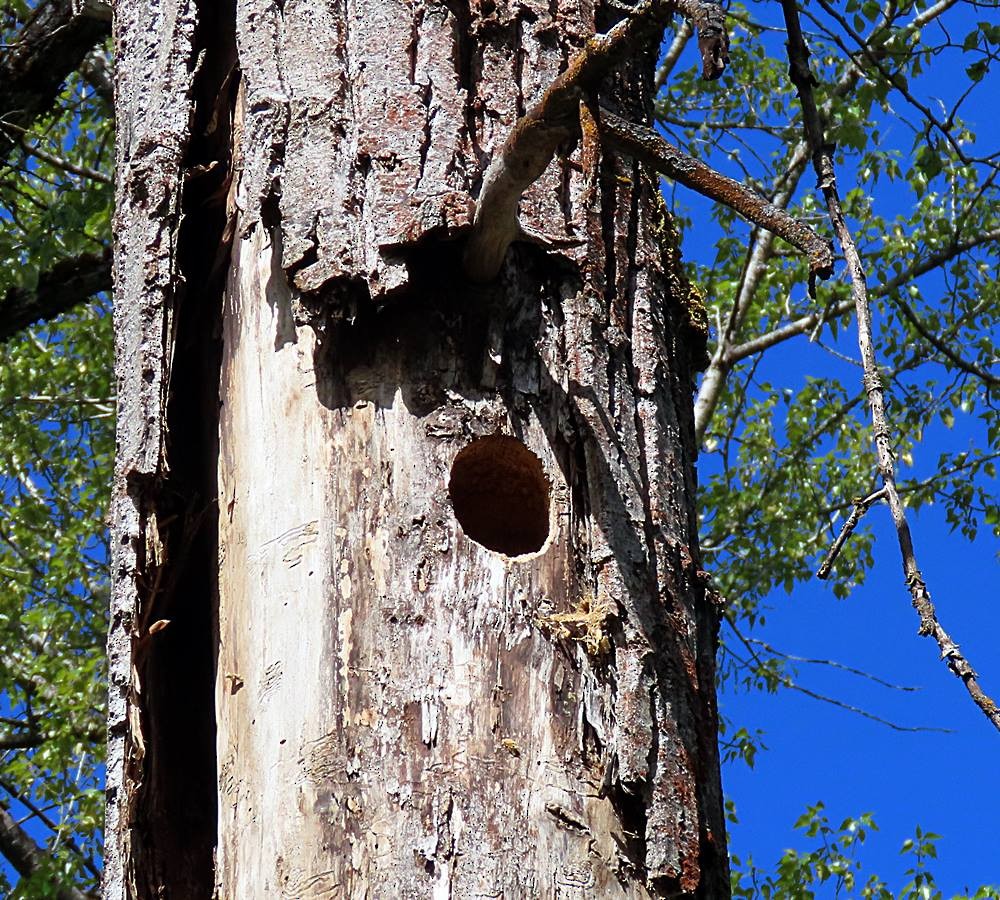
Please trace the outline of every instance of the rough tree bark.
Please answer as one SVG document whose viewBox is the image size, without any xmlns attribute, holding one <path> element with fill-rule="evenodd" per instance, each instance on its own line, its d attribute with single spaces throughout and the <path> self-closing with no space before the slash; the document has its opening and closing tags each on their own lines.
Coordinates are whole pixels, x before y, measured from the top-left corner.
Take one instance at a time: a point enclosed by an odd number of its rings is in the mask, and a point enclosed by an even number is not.
<svg viewBox="0 0 1000 900">
<path fill-rule="evenodd" d="M 514 123 L 590 35 L 614 25 L 622 5 L 578 1 L 165 0 L 149 6 L 119 1 L 116 6 L 118 153 L 116 304 L 119 444 L 114 506 L 107 893 L 109 897 L 546 896 L 729 896 L 717 744 L 713 665 L 718 615 L 706 591 L 696 543 L 692 378 L 706 347 L 702 308 L 681 274 L 674 235 L 654 178 L 630 161 L 601 152 L 592 129 L 545 173 L 523 200 L 521 221 L 569 250 L 514 244 L 495 283 L 472 286 L 462 274 L 462 247 L 485 166 Z M 603 88 L 601 102 L 636 120 L 649 121 L 654 47 Z"/>
</svg>

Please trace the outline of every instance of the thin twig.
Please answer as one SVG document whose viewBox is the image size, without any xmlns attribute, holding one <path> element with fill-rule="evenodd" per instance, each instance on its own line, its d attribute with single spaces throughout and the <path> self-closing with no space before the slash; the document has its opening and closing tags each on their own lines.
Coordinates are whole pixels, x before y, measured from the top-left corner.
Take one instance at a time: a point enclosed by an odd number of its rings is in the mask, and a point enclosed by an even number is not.
<svg viewBox="0 0 1000 900">
<path fill-rule="evenodd" d="M 812 89 L 816 82 L 808 67 L 809 53 L 802 34 L 795 0 L 781 0 L 788 34 L 789 73 L 802 104 L 804 125 L 820 187 L 826 201 L 830 217 L 849 268 L 857 318 L 859 346 L 865 373 L 864 382 L 872 413 L 873 433 L 879 469 L 897 533 L 906 584 L 920 621 L 919 634 L 933 637 L 951 671 L 960 678 L 974 701 L 996 728 L 1000 731 L 1000 708 L 979 686 L 975 670 L 937 619 L 936 611 L 916 561 L 910 530 L 895 482 L 893 450 L 881 381 L 875 357 L 871 313 L 865 277 L 859 253 L 845 220 L 837 187 L 830 146 L 825 143 Z"/>
<path fill-rule="evenodd" d="M 638 46 L 663 26 L 665 17 L 678 10 L 697 25 L 705 78 L 718 78 L 728 62 L 728 38 L 724 26 L 724 11 L 716 3 L 699 0 L 644 0 L 631 14 L 602 35 L 595 35 L 570 61 L 566 70 L 549 85 L 538 102 L 518 121 L 485 172 L 472 228 L 464 253 L 464 267 L 469 279 L 479 282 L 491 281 L 498 274 L 509 244 L 525 235 L 518 220 L 518 209 L 523 192 L 543 174 L 561 144 L 579 133 L 579 101 L 596 87 L 612 69 L 629 57 Z"/>
<path fill-rule="evenodd" d="M 778 683 L 783 687 L 797 691 L 812 698 L 851 712 L 900 732 L 909 732 L 913 733 L 924 732 L 953 733 L 951 729 L 932 726 L 904 726 L 874 714 L 864 709 L 829 696 L 804 687 L 787 675 L 780 677 Z M 731 620 L 727 619 L 728 623 L 737 637 L 746 648 L 758 666 L 763 668 L 764 664 L 746 637 L 739 630 Z M 731 647 L 727 646 L 727 652 L 743 665 L 749 668 L 749 663 L 738 656 L 733 652 Z"/>
<path fill-rule="evenodd" d="M 959 369 L 979 378 L 987 385 L 995 388 L 1000 386 L 1000 378 L 991 374 L 975 363 L 964 358 L 936 335 L 924 324 L 916 313 L 903 299 L 899 293 L 889 294 L 889 300 L 921 336 Z"/>
<path fill-rule="evenodd" d="M 650 129 L 630 122 L 602 108 L 600 122 L 602 135 L 623 152 L 649 165 L 657 171 L 704 196 L 724 204 L 757 225 L 779 236 L 808 256 L 810 263 L 810 292 L 814 291 L 814 280 L 828 278 L 833 272 L 833 254 L 830 242 L 816 234 L 812 229 L 742 183 L 720 173 L 704 163 L 686 154 Z"/>
<path fill-rule="evenodd" d="M 812 690 L 786 679 L 783 683 L 785 687 L 798 691 L 810 697 L 830 704 L 869 719 L 897 731 L 914 733 L 919 732 L 930 732 L 950 734 L 955 730 L 942 727 L 928 726 L 903 726 L 869 712 L 863 709 Z"/>
<path fill-rule="evenodd" d="M 760 647 L 774 655 L 792 662 L 813 665 L 820 665 L 838 669 L 873 682 L 889 689 L 904 692 L 917 692 L 923 689 L 918 686 L 894 684 L 864 670 L 830 659 L 804 657 L 792 654 L 779 650 L 772 645 L 758 638 L 746 637 L 745 640 L 749 643 Z"/>
<path fill-rule="evenodd" d="M 18 143 L 26 153 L 63 171 L 105 184 L 113 184 L 112 178 L 104 173 L 87 166 L 75 164 L 31 144 L 27 139 L 30 133 L 25 129 L 11 123 L 0 122 L 0 127 L 19 136 Z"/>
<path fill-rule="evenodd" d="M 961 140 L 953 135 L 950 128 L 938 121 L 930 108 L 915 97 L 909 89 L 906 78 L 900 73 L 891 71 L 885 67 L 881 58 L 871 50 L 864 38 L 853 29 L 847 19 L 842 15 L 825 0 L 817 0 L 826 13 L 834 19 L 859 47 L 859 53 L 869 62 L 885 81 L 898 91 L 903 97 L 923 115 L 925 120 L 935 127 L 951 146 L 958 159 L 967 165 L 974 161 L 964 153 Z M 831 40 L 858 66 L 856 56 L 838 36 L 831 34 Z"/>
<path fill-rule="evenodd" d="M 838 535 L 816 573 L 816 577 L 820 579 L 827 579 L 831 573 L 833 565 L 846 542 L 868 509 L 876 502 L 884 498 L 887 493 L 884 487 L 864 498 L 854 498 L 852 511 L 845 521 Z"/>
</svg>

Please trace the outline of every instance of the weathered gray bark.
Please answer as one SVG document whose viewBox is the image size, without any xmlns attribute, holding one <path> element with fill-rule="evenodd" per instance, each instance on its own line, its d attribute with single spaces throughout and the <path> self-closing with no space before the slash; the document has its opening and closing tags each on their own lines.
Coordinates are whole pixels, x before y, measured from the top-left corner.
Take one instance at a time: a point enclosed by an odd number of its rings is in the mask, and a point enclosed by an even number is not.
<svg viewBox="0 0 1000 900">
<path fill-rule="evenodd" d="M 585 37 L 615 20 L 579 0 L 481 3 L 238 0 L 192 28 L 200 9 L 162 4 L 155 20 L 120 3 L 118 288 L 120 443 L 116 500 L 109 896 L 317 897 L 322 896 L 728 896 L 714 697 L 715 610 L 706 598 L 695 533 L 691 380 L 705 345 L 655 181 L 631 163 L 601 155 L 591 133 L 532 188 L 521 207 L 525 226 L 579 243 L 561 255 L 516 244 L 496 285 L 471 287 L 461 274 L 461 240 L 488 156 Z M 635 118 L 648 114 L 652 58 L 637 61 L 602 97 Z M 217 790 L 175 771 L 184 740 L 202 745 L 214 717 Z M 166 109 L 167 162 L 145 171 L 142 106 Z M 147 36 L 171 78 L 130 81 Z M 182 172 L 235 172 L 231 185 L 221 177 L 180 189 Z M 229 78 L 229 41 L 236 40 L 239 78 Z M 228 194 L 229 223 L 207 199 Z M 136 179 L 151 179 L 167 193 L 136 192 Z M 208 610 L 217 632 L 199 635 Z M 170 864 L 184 854 L 194 875 Z M 181 114 L 195 104 L 192 131 Z M 217 250 L 233 234 L 231 257 Z"/>
</svg>

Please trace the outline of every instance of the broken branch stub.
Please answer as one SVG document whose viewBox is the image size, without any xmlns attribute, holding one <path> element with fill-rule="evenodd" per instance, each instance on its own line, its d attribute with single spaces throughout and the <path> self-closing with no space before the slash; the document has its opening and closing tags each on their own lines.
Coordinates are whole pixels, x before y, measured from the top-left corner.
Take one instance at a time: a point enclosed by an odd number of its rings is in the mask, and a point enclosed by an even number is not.
<svg viewBox="0 0 1000 900">
<path fill-rule="evenodd" d="M 728 37 L 724 25 L 724 11 L 717 3 L 698 0 L 644 0 L 633 12 L 603 35 L 594 35 L 570 61 L 566 70 L 555 79 L 535 105 L 518 121 L 485 172 L 471 232 L 464 253 L 464 265 L 467 276 L 476 283 L 490 281 L 498 274 L 510 243 L 522 236 L 518 213 L 522 193 L 544 173 L 561 143 L 579 133 L 579 101 L 586 93 L 596 90 L 601 80 L 639 45 L 661 29 L 667 16 L 678 10 L 698 28 L 703 64 L 703 78 L 718 79 L 728 62 Z"/>
<path fill-rule="evenodd" d="M 816 278 L 824 280 L 832 275 L 834 259 L 831 242 L 821 237 L 808 226 L 745 185 L 720 173 L 704 163 L 686 154 L 650 129 L 628 121 L 602 108 L 600 119 L 601 136 L 622 152 L 649 165 L 657 171 L 690 189 L 727 206 L 755 224 L 770 231 L 788 242 L 808 256 L 810 265 L 809 290 L 813 296 Z"/>
</svg>

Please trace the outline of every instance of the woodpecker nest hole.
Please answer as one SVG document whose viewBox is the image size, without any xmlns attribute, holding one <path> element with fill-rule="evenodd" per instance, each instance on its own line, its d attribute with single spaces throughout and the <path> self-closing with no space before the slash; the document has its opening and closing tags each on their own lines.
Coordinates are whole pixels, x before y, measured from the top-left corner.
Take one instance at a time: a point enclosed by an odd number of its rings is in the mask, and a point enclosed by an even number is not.
<svg viewBox="0 0 1000 900">
<path fill-rule="evenodd" d="M 511 436 L 495 435 L 477 439 L 458 453 L 452 466 L 448 492 L 458 521 L 467 536 L 488 549 L 510 556 L 530 554 L 540 550 L 548 537 L 550 488 L 540 459 L 519 440 Z"/>
</svg>

